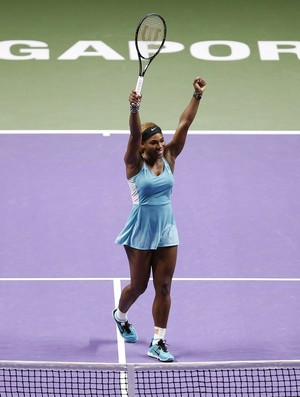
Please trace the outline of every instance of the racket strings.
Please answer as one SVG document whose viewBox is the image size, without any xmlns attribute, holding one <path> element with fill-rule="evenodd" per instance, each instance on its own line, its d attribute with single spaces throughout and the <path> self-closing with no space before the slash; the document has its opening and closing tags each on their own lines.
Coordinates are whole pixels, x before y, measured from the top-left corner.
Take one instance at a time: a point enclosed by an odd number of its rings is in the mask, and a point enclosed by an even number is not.
<svg viewBox="0 0 300 397">
<path fill-rule="evenodd" d="M 139 27 L 137 34 L 137 38 L 136 43 L 140 54 L 144 59 L 149 59 L 155 55 L 160 49 L 164 41 L 165 37 L 165 25 L 162 19 L 158 16 L 149 16 L 144 19 Z"/>
</svg>

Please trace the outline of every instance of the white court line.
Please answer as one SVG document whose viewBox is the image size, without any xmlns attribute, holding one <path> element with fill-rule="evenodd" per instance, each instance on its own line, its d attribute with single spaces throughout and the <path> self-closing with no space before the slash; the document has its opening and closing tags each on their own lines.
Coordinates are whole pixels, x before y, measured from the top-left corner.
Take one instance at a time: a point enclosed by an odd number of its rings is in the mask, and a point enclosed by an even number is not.
<svg viewBox="0 0 300 397">
<path fill-rule="evenodd" d="M 11 282 L 19 281 L 23 282 L 30 281 L 38 282 L 55 281 L 113 281 L 116 285 L 114 283 L 114 288 L 116 287 L 118 282 L 131 280 L 127 277 L 105 277 L 103 278 L 99 277 L 91 278 L 93 277 L 84 278 L 56 277 L 43 278 L 13 277 L 4 277 L 0 279 L 0 281 Z M 277 278 L 273 277 L 269 278 L 252 278 L 254 277 L 246 278 L 223 278 L 219 277 L 211 278 L 187 277 L 179 278 L 174 277 L 172 281 L 215 281 L 230 282 L 234 281 L 239 282 L 292 282 L 299 282 L 300 278 Z M 151 277 L 150 280 L 154 280 Z"/>
<path fill-rule="evenodd" d="M 117 342 L 118 354 L 118 363 L 121 364 L 126 364 L 126 354 L 125 343 L 118 330 L 116 325 Z M 114 278 L 113 281 L 114 297 L 115 307 L 118 307 L 119 300 L 121 293 L 122 288 L 121 283 L 121 279 Z M 126 371 L 121 371 L 119 375 L 120 376 L 121 394 L 122 397 L 128 396 L 128 386 L 127 375 Z"/>
<path fill-rule="evenodd" d="M 7 278 L 3 277 L 5 278 L 0 278 L 0 281 L 104 281 L 125 280 L 130 280 L 129 278 L 109 277 L 79 277 L 81 278 L 75 277 L 9 277 Z"/>
<path fill-rule="evenodd" d="M 224 282 L 230 281 L 245 282 L 243 281 L 260 282 L 289 282 L 300 281 L 300 278 L 218 278 L 220 277 L 212 278 L 200 278 L 196 277 L 194 278 L 175 278 L 172 280 L 177 281 L 226 281 Z"/>
<path fill-rule="evenodd" d="M 117 339 L 118 353 L 118 360 L 119 364 L 126 364 L 126 356 L 125 343 L 116 326 Z M 121 288 L 122 290 L 121 283 L 121 279 L 117 278 L 116 277 L 113 281 L 114 297 L 115 307 L 118 307 L 120 295 L 121 295 Z"/>
<path fill-rule="evenodd" d="M 0 134 L 8 134 L 12 135 L 23 134 L 58 134 L 56 135 L 65 134 L 97 134 L 105 136 L 125 134 L 129 134 L 129 130 L 0 130 Z M 188 135 L 300 135 L 300 130 L 280 130 L 276 131 L 272 130 L 190 130 Z M 163 130 L 164 134 L 174 134 L 174 130 Z"/>
</svg>

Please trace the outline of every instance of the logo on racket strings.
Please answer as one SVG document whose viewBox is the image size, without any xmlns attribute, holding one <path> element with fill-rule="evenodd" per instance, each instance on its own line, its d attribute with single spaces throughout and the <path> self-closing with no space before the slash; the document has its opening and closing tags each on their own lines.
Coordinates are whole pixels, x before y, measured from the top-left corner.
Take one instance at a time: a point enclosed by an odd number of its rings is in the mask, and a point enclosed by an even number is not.
<svg viewBox="0 0 300 397">
<path fill-rule="evenodd" d="M 141 34 L 141 40 L 150 42 L 154 42 L 161 41 L 162 39 L 163 31 L 161 28 L 157 27 L 150 26 L 146 24 L 145 24 L 142 29 Z"/>
</svg>

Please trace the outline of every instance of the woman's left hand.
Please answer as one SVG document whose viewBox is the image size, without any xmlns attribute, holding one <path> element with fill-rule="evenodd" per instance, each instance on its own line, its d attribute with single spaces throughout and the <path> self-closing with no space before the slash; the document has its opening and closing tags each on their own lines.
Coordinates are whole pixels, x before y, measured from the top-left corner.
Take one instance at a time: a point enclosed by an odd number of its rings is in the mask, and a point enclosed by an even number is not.
<svg viewBox="0 0 300 397">
<path fill-rule="evenodd" d="M 197 76 L 193 83 L 193 84 L 195 91 L 195 92 L 202 93 L 205 91 L 206 87 L 206 83 L 201 77 Z"/>
</svg>

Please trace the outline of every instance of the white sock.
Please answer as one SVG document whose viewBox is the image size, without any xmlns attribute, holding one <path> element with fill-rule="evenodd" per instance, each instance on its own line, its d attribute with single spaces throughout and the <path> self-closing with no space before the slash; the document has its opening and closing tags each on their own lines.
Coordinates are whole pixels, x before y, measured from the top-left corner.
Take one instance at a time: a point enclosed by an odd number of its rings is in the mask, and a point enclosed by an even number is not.
<svg viewBox="0 0 300 397">
<path fill-rule="evenodd" d="M 120 322 L 124 322 L 128 321 L 128 318 L 127 313 L 125 313 L 121 312 L 118 308 L 115 313 L 115 319 Z"/>
<path fill-rule="evenodd" d="M 158 340 L 165 340 L 166 330 L 166 328 L 162 328 L 154 326 L 154 333 L 153 342 L 151 343 L 156 344 L 160 341 Z"/>
</svg>

